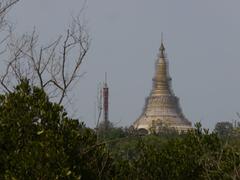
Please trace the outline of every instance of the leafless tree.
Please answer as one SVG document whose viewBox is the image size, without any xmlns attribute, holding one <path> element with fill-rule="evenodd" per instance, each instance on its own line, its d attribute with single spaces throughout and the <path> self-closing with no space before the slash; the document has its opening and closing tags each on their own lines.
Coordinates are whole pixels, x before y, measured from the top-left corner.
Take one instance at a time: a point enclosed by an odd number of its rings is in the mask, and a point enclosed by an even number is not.
<svg viewBox="0 0 240 180">
<path fill-rule="evenodd" d="M 8 21 L 7 20 L 6 16 L 9 11 L 13 5 L 14 5 L 21 0 L 0 0 L 0 45 L 4 46 L 2 48 L 1 46 L 0 55 L 1 55 L 6 51 L 5 44 L 6 40 L 9 38 L 9 34 L 7 29 L 8 26 L 8 29 L 11 27 Z"/>
<path fill-rule="evenodd" d="M 19 38 L 15 38 L 13 34 L 10 37 L 10 41 L 8 44 L 8 49 L 10 54 L 6 63 L 6 67 L 5 71 L 0 78 L 0 83 L 4 91 L 11 92 L 16 84 L 23 79 L 28 79 L 32 85 L 40 87 L 46 92 L 47 92 L 50 98 L 54 98 L 60 104 L 62 104 L 64 98 L 79 78 L 84 74 L 80 72 L 80 67 L 85 58 L 90 46 L 90 40 L 88 31 L 84 22 L 82 22 L 80 16 L 73 19 L 65 35 L 61 35 L 47 45 L 41 46 L 39 44 L 39 37 L 35 30 L 30 34 L 25 34 Z"/>
<path fill-rule="evenodd" d="M 0 0 L 0 28 L 6 24 L 6 22 L 5 17 L 7 13 L 13 5 L 17 3 L 17 2 L 21 0 Z"/>
</svg>

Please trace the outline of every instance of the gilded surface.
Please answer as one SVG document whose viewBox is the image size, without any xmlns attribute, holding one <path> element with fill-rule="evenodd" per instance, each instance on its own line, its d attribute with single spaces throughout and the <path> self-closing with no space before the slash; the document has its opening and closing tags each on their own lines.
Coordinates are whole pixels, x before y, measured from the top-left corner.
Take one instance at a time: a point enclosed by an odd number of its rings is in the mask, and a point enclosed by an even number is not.
<svg viewBox="0 0 240 180">
<path fill-rule="evenodd" d="M 149 97 L 147 97 L 143 111 L 141 115 L 134 123 L 134 127 L 138 129 L 144 129 L 148 130 L 153 129 L 157 131 L 163 127 L 167 127 L 176 129 L 178 131 L 186 131 L 191 128 L 191 122 L 186 119 L 182 112 L 181 108 L 179 104 L 179 99 L 174 94 L 171 87 L 171 79 L 169 75 L 168 66 L 168 62 L 165 56 L 165 49 L 163 43 L 161 43 L 160 52 L 158 59 L 155 66 L 155 75 L 153 79 L 153 87 Z"/>
</svg>

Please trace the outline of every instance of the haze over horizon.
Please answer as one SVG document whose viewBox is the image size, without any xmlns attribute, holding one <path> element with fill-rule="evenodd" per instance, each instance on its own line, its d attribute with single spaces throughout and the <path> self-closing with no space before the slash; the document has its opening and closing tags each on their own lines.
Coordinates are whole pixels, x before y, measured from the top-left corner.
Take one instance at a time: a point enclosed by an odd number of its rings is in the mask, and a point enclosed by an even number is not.
<svg viewBox="0 0 240 180">
<path fill-rule="evenodd" d="M 189 1 L 191 0 L 175 1 L 153 0 L 149 1 L 141 0 L 100 0 L 88 0 L 84 11 L 92 41 L 87 58 L 81 68 L 81 72 L 87 72 L 72 92 L 72 105 L 68 105 L 67 109 L 73 108 L 74 115 L 91 127 L 95 127 L 94 105 L 96 101 L 98 83 L 104 81 L 104 73 L 108 72 L 108 82 L 110 90 L 110 121 L 119 126 L 127 126 L 132 124 L 140 114 L 144 105 L 145 98 L 149 95 L 152 85 L 152 79 L 154 72 L 154 64 L 157 57 L 162 31 L 164 35 L 164 42 L 169 61 L 170 76 L 172 77 L 172 85 L 176 96 L 180 98 L 180 104 L 185 115 L 193 124 L 197 121 L 201 121 L 204 127 L 212 129 L 217 121 L 230 121 L 237 119 L 236 112 L 240 112 L 239 104 L 240 100 L 240 87 L 239 78 L 240 56 L 239 50 L 240 44 L 240 18 L 240 1 L 235 0 Z M 23 0 L 13 7 L 8 18 L 14 23 L 15 31 L 20 35 L 26 32 L 31 32 L 35 27 L 40 36 L 41 42 L 46 43 L 55 38 L 60 34 L 64 34 L 72 16 L 77 15 L 82 7 L 83 1 L 75 0 Z"/>
</svg>

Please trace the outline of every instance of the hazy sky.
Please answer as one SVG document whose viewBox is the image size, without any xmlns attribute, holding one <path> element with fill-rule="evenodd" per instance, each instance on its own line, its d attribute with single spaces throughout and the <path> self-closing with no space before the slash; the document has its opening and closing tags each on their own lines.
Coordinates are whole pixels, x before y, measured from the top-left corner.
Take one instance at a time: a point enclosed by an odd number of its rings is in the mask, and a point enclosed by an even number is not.
<svg viewBox="0 0 240 180">
<path fill-rule="evenodd" d="M 150 93 L 154 71 L 154 65 L 160 44 L 161 32 L 163 32 L 165 45 L 170 65 L 170 74 L 173 79 L 172 83 L 175 94 L 180 98 L 180 103 L 184 113 L 191 122 L 201 121 L 205 127 L 212 128 L 216 122 L 237 119 L 236 112 L 240 112 L 240 84 L 239 80 L 240 68 L 240 0 L 203 0 L 199 1 L 183 0 L 88 0 L 85 11 L 85 15 L 91 36 L 91 48 L 86 60 L 81 68 L 81 72 L 87 72 L 73 92 L 73 105 L 77 112 L 76 116 L 92 127 L 95 125 L 94 106 L 96 99 L 98 83 L 104 80 L 104 72 L 108 72 L 108 81 L 110 89 L 110 120 L 123 126 L 132 124 L 140 114 L 144 105 L 145 98 Z M 65 31 L 72 15 L 78 14 L 82 4 L 81 0 L 23 0 L 11 10 L 10 19 L 16 26 L 16 32 L 20 34 L 32 30 L 35 26 L 43 42 L 47 42 Z"/>
</svg>

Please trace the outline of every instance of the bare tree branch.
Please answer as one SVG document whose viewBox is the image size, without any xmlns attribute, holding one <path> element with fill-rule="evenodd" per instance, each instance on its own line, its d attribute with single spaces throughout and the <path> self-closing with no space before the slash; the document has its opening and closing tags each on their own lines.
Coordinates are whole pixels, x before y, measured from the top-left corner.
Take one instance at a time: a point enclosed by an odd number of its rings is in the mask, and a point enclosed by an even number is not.
<svg viewBox="0 0 240 180">
<path fill-rule="evenodd" d="M 0 15 L 1 17 L 5 15 L 6 15 L 7 10 L 11 9 L 9 8 L 11 7 L 19 1 L 20 0 L 4 0 L 6 1 L 2 0 L 1 0 L 0 5 Z"/>
<path fill-rule="evenodd" d="M 19 0 L 0 0 L 0 31 L 1 35 L 0 44 L 2 46 L 0 51 L 0 55 L 3 55 L 7 50 L 5 42 L 9 39 L 10 35 L 10 33 L 8 33 L 12 31 L 12 26 L 7 22 L 6 17 L 7 14 L 13 5 L 15 5 Z M 3 86 L 4 87 L 5 85 L 2 84 L 2 81 L 1 83 Z M 3 89 L 7 90 L 6 86 L 5 88 Z M 8 29 L 4 28 L 7 27 L 8 27 Z"/>
<path fill-rule="evenodd" d="M 39 47 L 38 42 L 39 42 L 39 38 L 35 30 L 29 35 L 25 34 L 21 37 L 17 39 L 11 36 L 11 40 L 8 46 L 8 50 L 12 58 L 8 61 L 6 66 L 7 68 L 6 72 L 0 77 L 1 86 L 8 92 L 14 87 L 14 83 L 11 87 L 7 82 L 6 79 L 13 79 L 13 82 L 18 82 L 22 78 L 26 78 L 32 81 L 32 84 L 43 89 L 60 104 L 62 104 L 65 97 L 70 89 L 78 80 L 83 75 L 80 71 L 80 67 L 86 57 L 90 44 L 90 40 L 88 32 L 84 23 L 78 17 L 73 19 L 72 23 L 67 31 L 65 36 L 60 36 L 55 40 L 44 46 Z"/>
<path fill-rule="evenodd" d="M 19 1 L 21 0 L 1 0 L 0 3 L 0 28 L 4 28 L 2 27 L 6 25 L 6 22 L 5 17 L 9 9 L 15 4 Z"/>
</svg>

